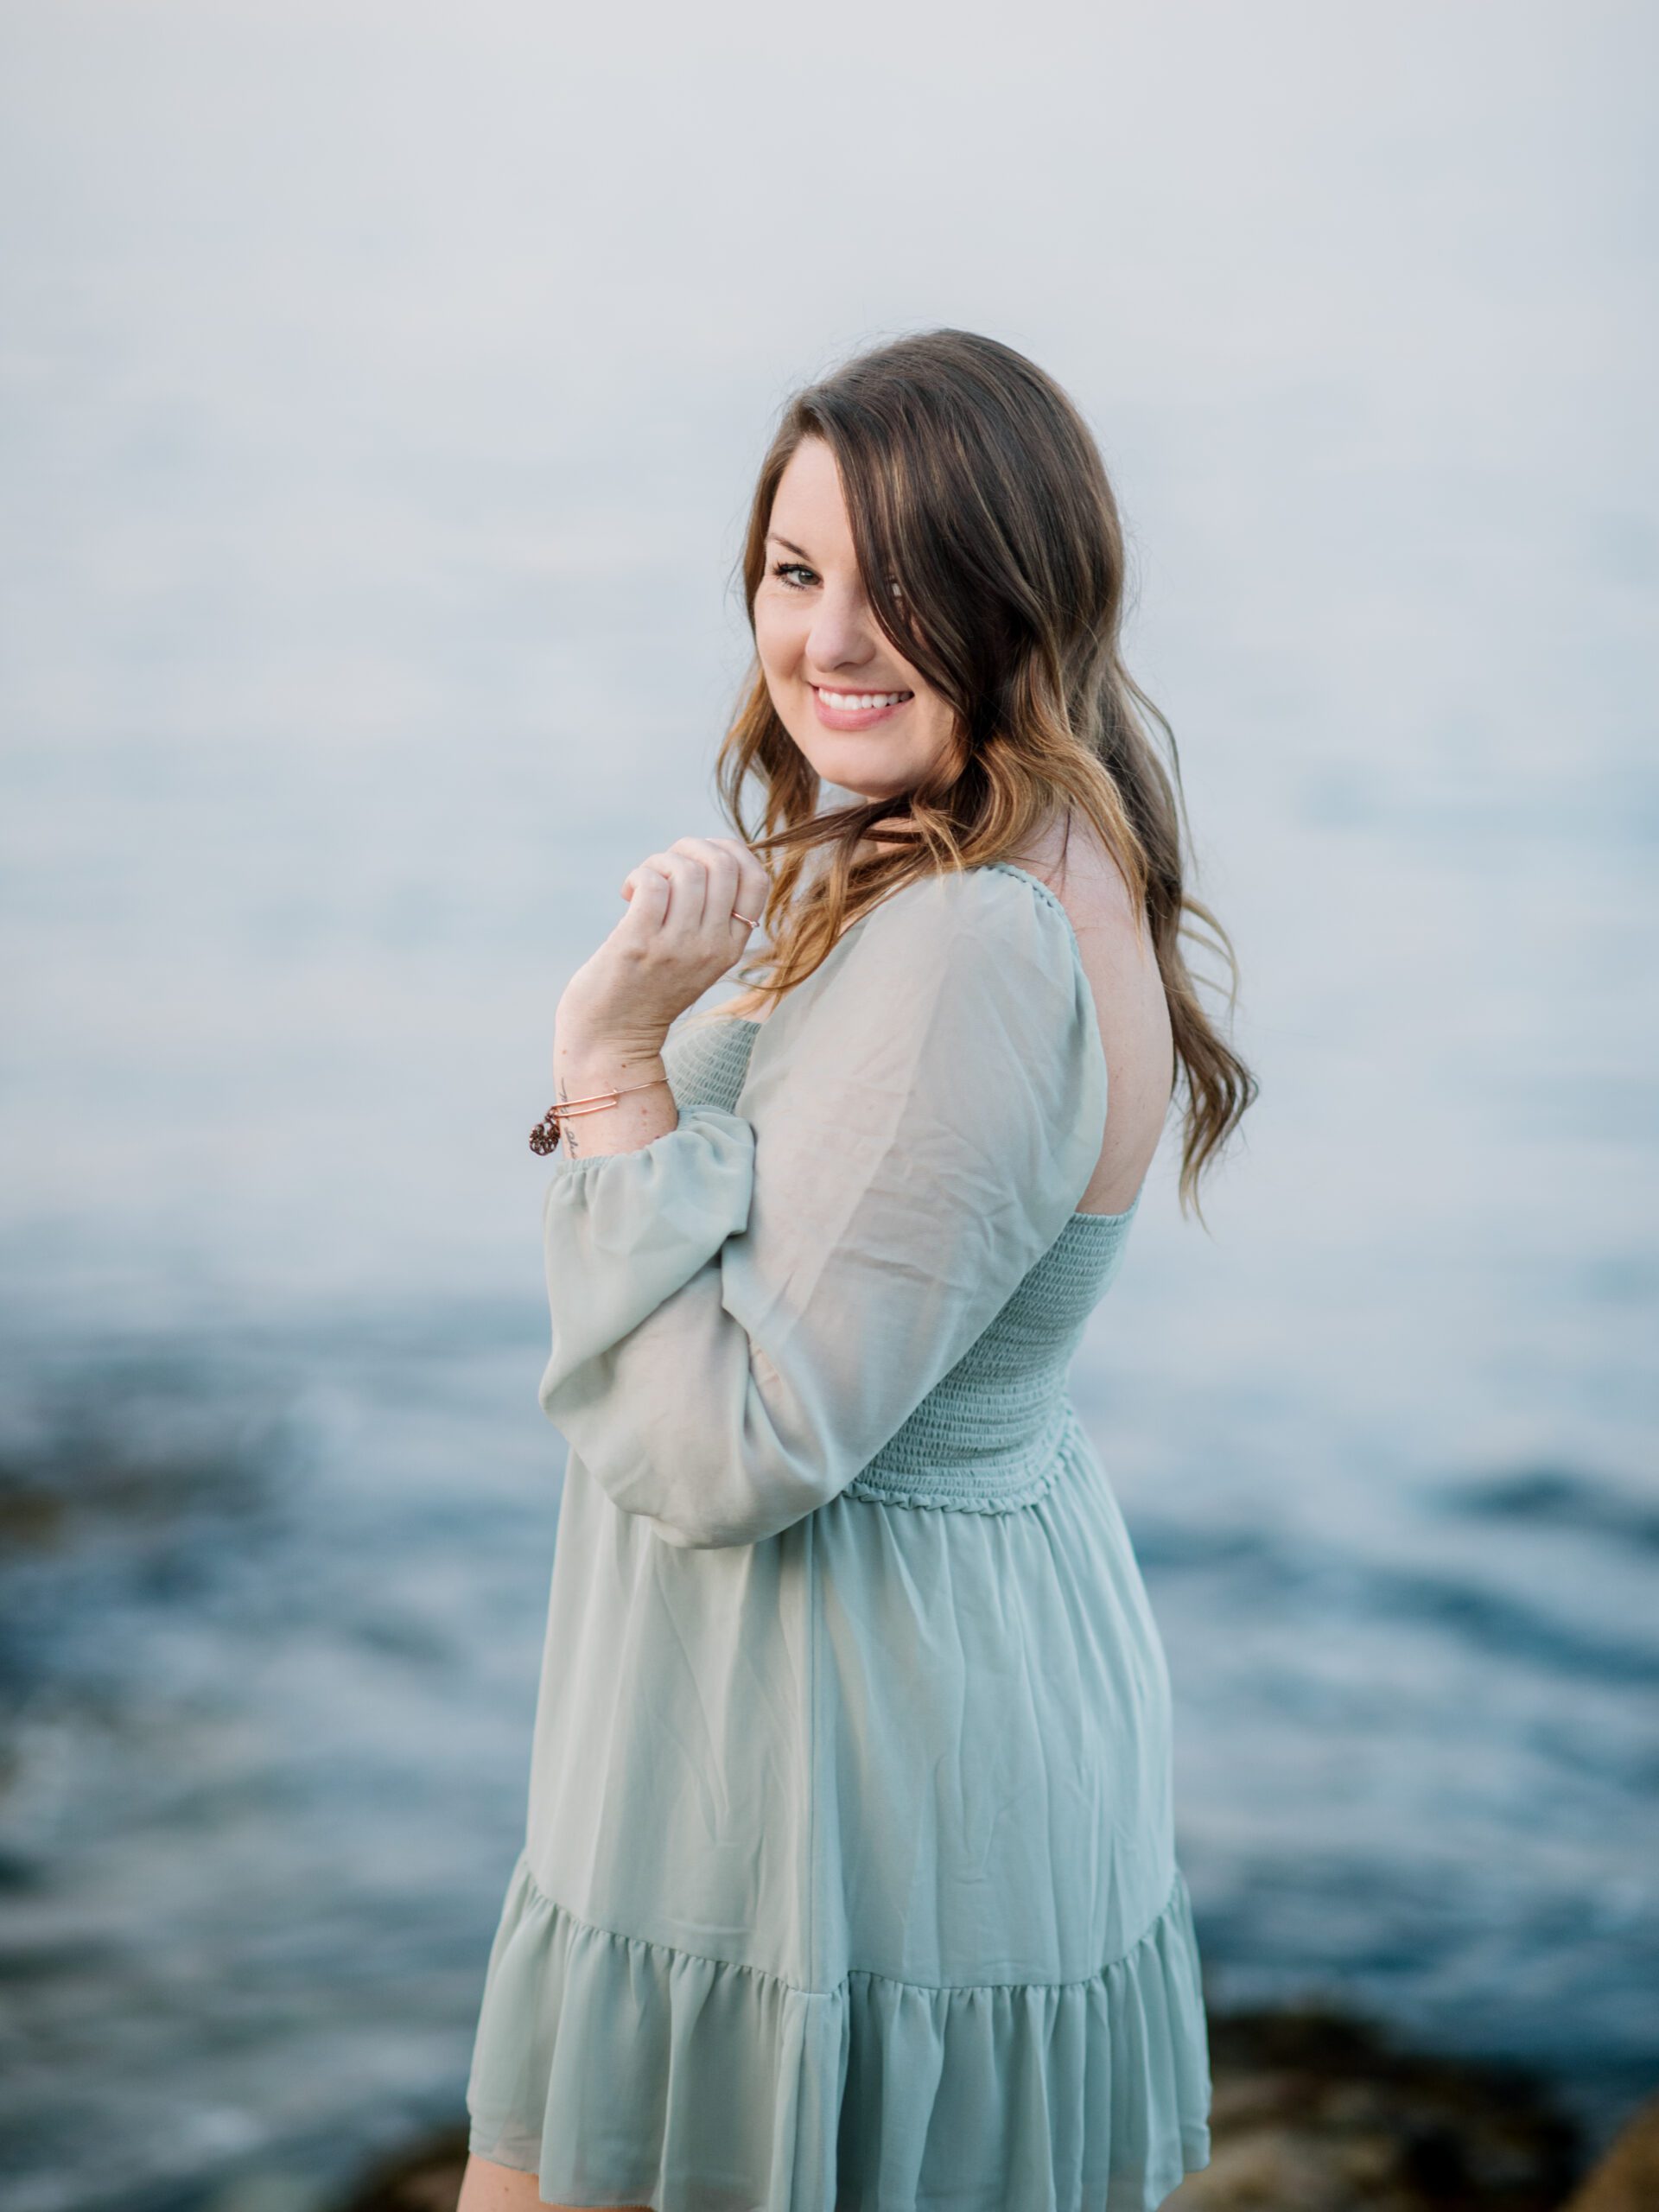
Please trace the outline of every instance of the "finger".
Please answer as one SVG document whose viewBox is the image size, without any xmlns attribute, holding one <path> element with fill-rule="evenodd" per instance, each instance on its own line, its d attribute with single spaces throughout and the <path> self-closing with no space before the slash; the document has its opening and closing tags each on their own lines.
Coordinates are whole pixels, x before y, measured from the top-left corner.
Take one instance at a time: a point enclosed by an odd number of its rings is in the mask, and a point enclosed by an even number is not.
<svg viewBox="0 0 1659 2212">
<path fill-rule="evenodd" d="M 671 893 L 676 876 L 675 855 L 671 848 L 646 855 L 625 880 L 625 884 L 632 885 L 643 880 L 648 875 L 658 882 L 668 886 Z"/>
<path fill-rule="evenodd" d="M 616 927 L 626 931 L 630 938 L 642 939 L 658 931 L 667 913 L 672 887 L 666 875 L 649 861 L 638 865 L 623 881 L 622 894 L 628 902 L 627 909 Z"/>
<path fill-rule="evenodd" d="M 721 837 L 690 836 L 676 841 L 675 849 L 702 861 L 706 873 L 703 914 L 704 925 L 713 931 L 724 931 L 731 927 L 746 928 L 748 924 L 734 922 L 738 909 L 755 918 L 753 910 L 743 906 L 742 876 L 739 854 L 743 849 L 737 841 Z"/>
<path fill-rule="evenodd" d="M 710 931 L 744 934 L 761 921 L 771 891 L 770 877 L 744 842 L 737 838 L 690 836 L 676 841 L 675 849 L 703 860 L 707 872 L 703 923 Z"/>
<path fill-rule="evenodd" d="M 747 929 L 761 922 L 772 890 L 771 878 L 766 868 L 746 842 L 735 837 L 716 836 L 683 840 L 683 843 L 729 857 L 732 871 L 729 878 L 721 877 L 722 886 L 729 882 L 729 908 L 737 927 Z M 715 894 L 711 884 L 711 902 Z"/>
<path fill-rule="evenodd" d="M 685 849 L 696 841 L 683 840 L 651 858 L 651 864 L 668 880 L 670 890 L 667 911 L 661 931 L 668 947 L 683 955 L 690 953 L 705 927 L 705 917 L 709 910 L 709 861 L 699 852 Z"/>
<path fill-rule="evenodd" d="M 740 850 L 740 885 L 739 910 L 756 926 L 764 921 L 774 887 L 772 874 L 764 862 L 745 845 Z"/>
</svg>

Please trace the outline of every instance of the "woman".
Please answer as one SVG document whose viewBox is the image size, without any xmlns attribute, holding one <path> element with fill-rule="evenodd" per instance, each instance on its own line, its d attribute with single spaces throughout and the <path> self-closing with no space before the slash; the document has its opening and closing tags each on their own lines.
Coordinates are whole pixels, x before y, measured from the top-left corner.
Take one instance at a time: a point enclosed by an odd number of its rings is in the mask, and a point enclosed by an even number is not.
<svg viewBox="0 0 1659 2212">
<path fill-rule="evenodd" d="M 1210 2156 L 1208 2048 L 1190 1904 L 1173 1843 L 1169 1677 L 1122 1518 L 1064 1389 L 1071 1351 L 1118 1268 L 1180 1063 L 1190 1085 L 1181 1198 L 1253 1096 L 1253 1080 L 1202 1015 L 1178 946 L 1185 897 L 1175 805 L 1118 656 L 1123 543 L 1098 452 L 1071 404 L 1030 361 L 989 339 L 944 329 L 866 353 L 792 401 L 760 472 L 744 563 L 758 667 L 721 762 L 730 818 L 750 772 L 765 785 L 768 836 L 679 839 L 625 879 L 626 913 L 559 1001 L 543 1229 L 553 1338 L 539 1402 L 569 1440 L 525 1835 L 490 1955 L 468 2090 L 471 2152 L 460 2210 L 639 2206 L 678 2212 L 1148 2212 Z M 741 999 L 680 1023 L 765 920 L 771 948 Z M 858 803 L 823 810 L 825 782 Z"/>
</svg>

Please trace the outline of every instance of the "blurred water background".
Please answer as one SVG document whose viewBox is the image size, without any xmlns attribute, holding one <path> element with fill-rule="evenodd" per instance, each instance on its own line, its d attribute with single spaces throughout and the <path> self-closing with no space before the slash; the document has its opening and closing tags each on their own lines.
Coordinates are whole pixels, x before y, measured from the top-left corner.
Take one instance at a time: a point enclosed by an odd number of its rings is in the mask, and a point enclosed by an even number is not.
<svg viewBox="0 0 1659 2212">
<path fill-rule="evenodd" d="M 753 472 L 785 392 L 859 343 L 944 321 L 1001 336 L 1059 375 L 1097 428 L 1136 545 L 1131 665 L 1175 724 L 1205 897 L 1243 959 L 1236 1036 L 1263 1091 L 1196 1225 L 1177 1211 L 1173 1129 L 1073 1386 L 1136 1539 L 1178 1694 L 1178 1824 L 1214 2005 L 1326 1996 L 1438 2047 L 1536 2062 L 1602 2141 L 1659 2073 L 1659 1483 L 1656 1478 L 1656 498 L 1650 12 L 1635 5 L 1194 6 L 630 10 L 63 1 L 5 10 L 0 69 L 4 1182 L 0 1481 L 0 2138 L 16 2212 L 205 2204 L 251 2163 L 283 2208 L 459 2102 L 488 1942 L 518 1841 L 563 1448 L 534 1402 L 545 1338 L 534 1122 L 561 984 L 616 918 L 626 868 L 678 834 L 721 830 L 709 771 L 747 652 L 733 568 Z"/>
</svg>

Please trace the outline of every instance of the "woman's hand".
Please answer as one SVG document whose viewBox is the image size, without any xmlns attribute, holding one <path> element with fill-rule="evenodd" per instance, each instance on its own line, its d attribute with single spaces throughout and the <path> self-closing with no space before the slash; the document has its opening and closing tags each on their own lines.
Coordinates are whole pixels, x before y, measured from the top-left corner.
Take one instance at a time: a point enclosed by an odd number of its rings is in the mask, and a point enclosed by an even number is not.
<svg viewBox="0 0 1659 2212">
<path fill-rule="evenodd" d="M 582 1050 L 585 1058 L 598 1046 L 636 1058 L 658 1053 L 674 1020 L 740 959 L 771 893 L 768 872 L 745 843 L 735 838 L 686 836 L 643 861 L 625 877 L 620 889 L 628 908 L 601 945 L 571 978 L 558 1004 L 559 1047 Z"/>
</svg>

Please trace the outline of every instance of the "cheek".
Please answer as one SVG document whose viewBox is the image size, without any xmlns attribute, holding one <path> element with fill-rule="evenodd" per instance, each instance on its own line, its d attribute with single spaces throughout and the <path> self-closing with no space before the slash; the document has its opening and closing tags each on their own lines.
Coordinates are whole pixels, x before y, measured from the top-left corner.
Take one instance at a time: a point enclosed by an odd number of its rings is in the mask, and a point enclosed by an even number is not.
<svg viewBox="0 0 1659 2212">
<path fill-rule="evenodd" d="M 928 702 L 925 747 L 930 760 L 945 760 L 953 756 L 957 742 L 957 721 L 953 708 L 942 697 L 935 695 Z"/>
<path fill-rule="evenodd" d="M 754 610 L 754 625 L 757 649 L 766 666 L 786 672 L 800 657 L 801 640 L 799 622 L 790 607 L 780 608 L 774 600 L 757 599 Z"/>
<path fill-rule="evenodd" d="M 954 720 L 953 711 L 946 700 L 937 692 L 930 692 L 925 698 L 925 721 L 931 737 L 941 741 L 948 734 Z"/>
</svg>

